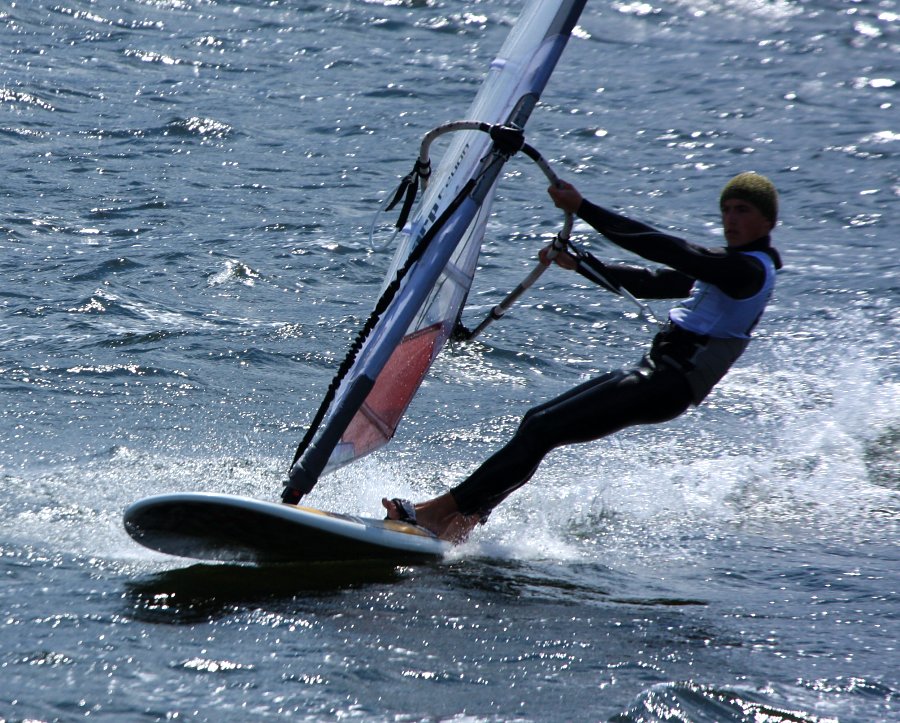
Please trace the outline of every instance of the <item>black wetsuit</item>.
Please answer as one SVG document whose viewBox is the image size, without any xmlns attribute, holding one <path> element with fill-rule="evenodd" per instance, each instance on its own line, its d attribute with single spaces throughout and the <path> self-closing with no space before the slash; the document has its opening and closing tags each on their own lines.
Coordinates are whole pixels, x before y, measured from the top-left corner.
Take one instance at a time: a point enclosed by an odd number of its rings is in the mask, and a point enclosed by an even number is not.
<svg viewBox="0 0 900 723">
<path fill-rule="evenodd" d="M 451 492 L 461 513 L 486 517 L 495 506 L 530 479 L 545 455 L 558 446 L 595 440 L 629 426 L 668 421 L 683 413 L 692 404 L 699 404 L 746 347 L 752 323 L 743 338 L 719 338 L 692 332 L 671 321 L 655 336 L 651 349 L 634 369 L 608 372 L 526 412 L 513 438 Z M 579 254 L 578 272 L 597 282 L 594 270 L 641 298 L 680 298 L 688 295 L 697 281 L 713 285 L 733 299 L 748 299 L 760 293 L 767 280 L 766 266 L 750 252 L 764 252 L 777 269 L 782 264 L 768 236 L 738 249 L 705 249 L 585 201 L 578 210 L 578 216 L 616 244 L 651 261 L 665 264 L 668 268 L 652 270 L 623 264 L 604 264 L 588 253 Z"/>
</svg>

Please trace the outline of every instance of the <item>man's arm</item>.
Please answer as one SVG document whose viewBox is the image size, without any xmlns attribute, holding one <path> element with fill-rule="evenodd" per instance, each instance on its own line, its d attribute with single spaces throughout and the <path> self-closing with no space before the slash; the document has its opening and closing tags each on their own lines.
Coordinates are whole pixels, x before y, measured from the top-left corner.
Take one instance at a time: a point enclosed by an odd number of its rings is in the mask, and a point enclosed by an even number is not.
<svg viewBox="0 0 900 723">
<path fill-rule="evenodd" d="M 663 264 L 689 278 L 702 280 L 715 285 L 734 298 L 745 298 L 753 295 L 764 284 L 765 272 L 760 262 L 741 254 L 729 253 L 724 249 L 708 249 L 690 244 L 682 239 L 659 231 L 648 225 L 608 210 L 588 201 L 570 184 L 562 181 L 559 186 L 549 188 L 549 193 L 558 207 L 576 214 L 615 244 L 650 261 Z M 640 283 L 639 279 L 631 278 L 632 283 Z M 630 289 L 623 280 L 623 285 Z M 671 298 L 658 296 L 654 298 Z"/>
<path fill-rule="evenodd" d="M 588 252 L 582 252 L 577 256 L 578 262 L 574 270 L 595 283 L 601 283 L 593 272 L 597 272 L 601 277 L 621 286 L 637 298 L 650 299 L 665 299 L 682 298 L 689 295 L 694 279 L 676 270 L 668 268 L 651 269 L 624 264 L 605 264 Z"/>
<path fill-rule="evenodd" d="M 747 298 L 757 292 L 764 282 L 765 273 L 761 263 L 752 257 L 728 252 L 724 249 L 709 249 L 691 244 L 682 239 L 659 231 L 645 224 L 620 215 L 584 200 L 579 208 L 578 215 L 613 243 L 648 260 L 666 265 L 690 277 L 713 284 L 733 298 Z"/>
</svg>

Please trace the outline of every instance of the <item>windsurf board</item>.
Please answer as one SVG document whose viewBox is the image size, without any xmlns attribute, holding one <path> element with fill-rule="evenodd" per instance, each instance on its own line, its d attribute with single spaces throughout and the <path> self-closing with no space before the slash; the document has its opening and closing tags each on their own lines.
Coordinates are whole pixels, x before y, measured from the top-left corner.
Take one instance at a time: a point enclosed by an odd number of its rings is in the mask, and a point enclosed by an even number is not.
<svg viewBox="0 0 900 723">
<path fill-rule="evenodd" d="M 159 552 L 196 559 L 232 562 L 275 563 L 341 562 L 374 560 L 398 563 L 437 561 L 449 550 L 450 545 L 423 528 L 409 523 L 350 515 L 226 494 L 204 493 L 173 493 L 144 498 L 130 505 L 124 512 L 124 525 L 129 535 L 142 545 Z"/>
</svg>

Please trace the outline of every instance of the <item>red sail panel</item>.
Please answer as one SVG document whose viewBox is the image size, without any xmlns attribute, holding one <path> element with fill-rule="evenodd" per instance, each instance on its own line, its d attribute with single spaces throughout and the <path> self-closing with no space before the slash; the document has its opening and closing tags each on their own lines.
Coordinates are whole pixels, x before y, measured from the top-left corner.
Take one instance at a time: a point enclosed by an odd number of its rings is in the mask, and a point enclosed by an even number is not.
<svg viewBox="0 0 900 723">
<path fill-rule="evenodd" d="M 362 456 L 385 444 L 393 435 L 401 419 L 427 372 L 433 358 L 435 347 L 442 329 L 441 323 L 417 331 L 405 337 L 393 352 L 363 404 L 351 421 L 341 439 L 341 445 L 352 445 L 354 457 Z"/>
</svg>

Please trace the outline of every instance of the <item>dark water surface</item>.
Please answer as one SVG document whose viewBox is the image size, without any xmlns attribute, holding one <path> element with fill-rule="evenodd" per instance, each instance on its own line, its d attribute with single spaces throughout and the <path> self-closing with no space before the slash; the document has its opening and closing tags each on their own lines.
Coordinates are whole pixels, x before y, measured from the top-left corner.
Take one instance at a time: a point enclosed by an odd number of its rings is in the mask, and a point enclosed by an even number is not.
<svg viewBox="0 0 900 723">
<path fill-rule="evenodd" d="M 0 3 L 0 136 L 4 173 L 0 219 L 0 383 L 4 400 L 0 422 L 0 720 L 755 721 L 898 721 L 898 493 L 900 489 L 900 265 L 898 261 L 900 7 L 893 0 L 846 2 L 755 1 L 591 2 L 529 126 L 528 140 L 590 197 L 702 243 L 719 243 L 716 195 L 727 178 L 748 168 L 773 176 L 782 194 L 782 223 L 775 236 L 787 262 L 775 299 L 745 357 L 702 407 L 665 426 L 630 430 L 602 443 L 557 451 L 454 559 L 428 568 L 204 566 L 142 550 L 120 528 L 123 507 L 146 494 L 192 489 L 277 498 L 290 457 L 355 332 L 370 311 L 391 255 L 369 248 L 369 224 L 382 199 L 411 165 L 424 132 L 463 113 L 520 8 L 519 2 L 389 1 L 37 0 Z M 653 333 L 628 306 L 557 268 L 478 343 L 451 349 L 439 360 L 394 442 L 384 451 L 321 482 L 309 504 L 357 513 L 376 514 L 383 493 L 423 498 L 459 480 L 510 434 L 523 410 L 603 370 L 635 361 Z M 466 318 L 474 321 L 519 281 L 560 221 L 537 170 L 515 158 L 502 185 Z M 625 258 L 579 226 L 582 242 L 604 257 Z"/>
</svg>

